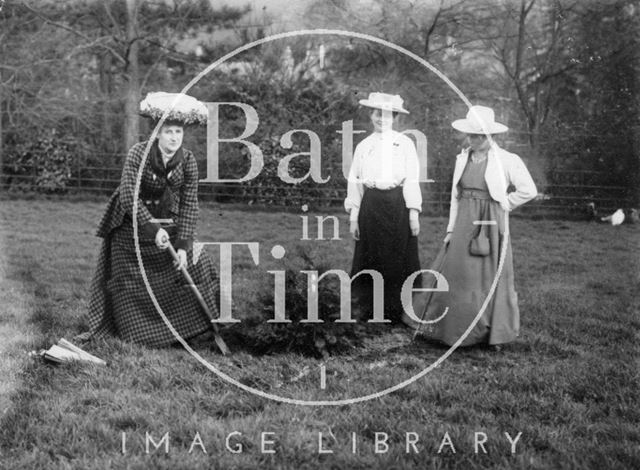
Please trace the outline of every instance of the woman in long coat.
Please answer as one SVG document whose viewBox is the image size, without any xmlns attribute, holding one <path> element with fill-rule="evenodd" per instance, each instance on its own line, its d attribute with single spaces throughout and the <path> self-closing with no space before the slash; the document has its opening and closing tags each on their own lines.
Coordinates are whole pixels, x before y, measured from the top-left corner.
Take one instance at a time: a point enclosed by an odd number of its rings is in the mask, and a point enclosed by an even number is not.
<svg viewBox="0 0 640 470">
<path fill-rule="evenodd" d="M 380 300 L 384 303 L 385 320 L 399 321 L 401 317 L 402 307 L 400 295 L 402 285 L 409 275 L 420 269 L 417 240 L 422 199 L 419 184 L 419 164 L 416 150 L 411 138 L 392 129 L 400 113 L 408 113 L 400 96 L 372 92 L 366 100 L 360 100 L 360 104 L 371 109 L 370 117 L 374 132 L 359 143 L 355 150 L 348 180 L 348 187 L 345 207 L 350 216 L 350 231 L 356 241 L 351 273 L 352 277 L 363 270 L 374 270 L 381 274 L 384 285 L 384 292 L 374 292 L 375 286 L 370 276 L 365 273 L 357 276 L 353 283 L 353 290 L 362 314 L 367 315 L 377 310 L 382 311 Z"/>
<path fill-rule="evenodd" d="M 138 238 L 143 266 L 152 290 L 169 322 L 184 339 L 188 339 L 206 331 L 210 326 L 193 294 L 186 285 L 178 269 L 185 265 L 212 312 L 217 312 L 218 283 L 216 270 L 210 257 L 203 253 L 194 265 L 192 250 L 198 216 L 198 200 L 197 196 L 198 172 L 194 154 L 182 147 L 184 126 L 206 123 L 207 111 L 203 104 L 188 96 L 162 93 L 150 93 L 141 104 L 141 114 L 158 121 L 167 109 L 171 110 L 146 155 L 148 141 L 135 144 L 129 151 L 125 161 L 120 184 L 111 197 L 96 234 L 103 239 L 96 271 L 90 287 L 89 310 L 90 335 L 94 337 L 114 335 L 128 341 L 155 347 L 167 346 L 176 340 L 156 309 L 145 286 L 135 250 L 133 226 L 134 191 L 139 170 L 143 166 L 137 205 Z M 179 261 L 175 263 L 167 250 L 169 240 L 176 248 Z"/>
<path fill-rule="evenodd" d="M 428 337 L 452 346 L 464 334 L 479 313 L 495 277 L 499 275 L 495 292 L 482 315 L 461 344 L 463 346 L 484 342 L 499 349 L 501 344 L 513 341 L 518 336 L 520 324 L 517 293 L 515 289 L 511 245 L 508 239 L 503 270 L 498 274 L 499 262 L 505 234 L 505 214 L 537 196 L 536 187 L 524 163 L 518 156 L 499 147 L 490 136 L 508 131 L 507 127 L 495 121 L 493 109 L 481 106 L 472 106 L 465 119 L 455 120 L 451 126 L 467 135 L 469 146 L 457 156 L 453 177 L 450 212 L 445 240 L 446 252 L 440 272 L 448 282 L 449 292 L 433 292 L 422 317 L 434 323 L 419 328 Z M 484 239 L 484 249 L 477 248 L 483 243 L 478 239 Z M 510 186 L 516 190 L 508 192 Z"/>
</svg>

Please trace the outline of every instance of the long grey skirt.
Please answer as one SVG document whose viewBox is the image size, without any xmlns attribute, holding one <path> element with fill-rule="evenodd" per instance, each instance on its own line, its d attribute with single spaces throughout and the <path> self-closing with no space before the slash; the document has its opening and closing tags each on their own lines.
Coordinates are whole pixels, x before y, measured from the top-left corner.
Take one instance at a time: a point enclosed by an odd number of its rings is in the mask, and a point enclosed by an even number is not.
<svg viewBox="0 0 640 470">
<path fill-rule="evenodd" d="M 452 345 L 464 335 L 479 313 L 483 304 L 489 293 L 491 285 L 498 274 L 498 267 L 504 234 L 504 211 L 496 201 L 486 197 L 462 197 L 459 201 L 459 208 L 451 239 L 440 271 L 449 284 L 449 292 L 433 292 L 426 307 L 425 319 L 434 320 L 441 316 L 448 306 L 449 312 L 437 323 L 421 326 L 421 332 L 428 338 Z M 518 335 L 520 326 L 517 293 L 514 286 L 514 274 L 511 247 L 509 239 L 503 270 L 499 275 L 497 287 L 484 312 L 460 345 L 465 346 L 480 343 L 499 344 L 513 341 Z M 480 220 L 496 221 L 497 225 L 486 225 L 481 228 L 489 238 L 491 251 L 488 256 L 479 256 L 471 255 L 469 249 L 470 242 L 477 232 L 479 227 L 472 222 Z M 414 300 L 414 308 L 418 308 L 419 302 Z"/>
</svg>

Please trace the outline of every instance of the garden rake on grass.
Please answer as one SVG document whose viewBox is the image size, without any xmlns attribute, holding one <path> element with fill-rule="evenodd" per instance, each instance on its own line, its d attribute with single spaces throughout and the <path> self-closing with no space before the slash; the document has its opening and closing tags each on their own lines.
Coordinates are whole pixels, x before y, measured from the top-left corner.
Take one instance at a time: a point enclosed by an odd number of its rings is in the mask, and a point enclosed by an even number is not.
<svg viewBox="0 0 640 470">
<path fill-rule="evenodd" d="M 433 295 L 434 289 L 437 285 L 438 280 L 434 277 L 424 288 L 429 288 L 429 292 L 422 292 L 414 293 L 412 301 L 415 309 L 416 305 L 417 305 L 420 312 L 419 317 L 421 321 L 425 321 L 425 316 Z M 437 255 L 430 268 L 431 271 L 441 273 L 449 243 L 443 243 Z M 408 326 L 414 329 L 413 335 L 411 341 L 414 341 L 421 332 L 424 323 L 418 323 L 411 319 L 403 311 L 402 321 Z M 444 317 L 444 314 L 436 319 L 429 320 L 429 323 L 436 323 Z"/>
<path fill-rule="evenodd" d="M 220 335 L 220 333 L 217 325 L 214 321 L 214 317 L 205 300 L 185 267 L 182 267 L 180 270 L 185 279 L 199 303 L 207 317 L 214 333 L 214 341 L 224 356 L 230 354 L 230 350 Z M 169 242 L 168 249 L 173 259 L 178 262 L 178 256 L 174 248 Z"/>
</svg>

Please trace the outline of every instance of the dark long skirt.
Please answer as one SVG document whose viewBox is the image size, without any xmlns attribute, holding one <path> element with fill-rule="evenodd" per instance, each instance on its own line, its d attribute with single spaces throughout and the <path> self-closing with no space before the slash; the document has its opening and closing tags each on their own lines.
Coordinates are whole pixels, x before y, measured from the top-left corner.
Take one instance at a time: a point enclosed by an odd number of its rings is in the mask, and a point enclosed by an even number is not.
<svg viewBox="0 0 640 470">
<path fill-rule="evenodd" d="M 400 293 L 402 286 L 409 275 L 420 269 L 418 250 L 417 237 L 411 235 L 409 223 L 409 211 L 405 205 L 402 186 L 389 190 L 365 189 L 360 208 L 358 220 L 360 235 L 360 240 L 356 242 L 351 274 L 353 276 L 360 271 L 367 269 L 379 271 L 384 279 L 384 304 L 385 318 L 394 321 L 400 321 L 402 309 Z M 355 279 L 353 286 L 354 297 L 363 314 L 369 315 L 373 308 L 373 284 L 370 276 L 362 274 Z M 420 285 L 420 277 L 418 277 L 414 285 Z"/>
<path fill-rule="evenodd" d="M 92 337 L 117 336 L 124 340 L 155 347 L 165 346 L 177 341 L 157 311 L 145 286 L 136 256 L 133 238 L 133 228 L 130 222 L 114 230 L 103 241 L 99 256 L 97 268 L 90 288 L 89 311 L 89 321 Z M 170 253 L 157 248 L 153 240 L 140 239 L 141 255 L 147 278 L 163 312 L 180 336 L 187 339 L 206 331 L 210 326 L 193 293 L 185 282 L 181 273 L 174 268 Z M 212 258 L 203 251 L 196 265 L 193 264 L 192 251 L 187 252 L 189 272 L 212 312 L 217 316 L 218 278 Z"/>
</svg>

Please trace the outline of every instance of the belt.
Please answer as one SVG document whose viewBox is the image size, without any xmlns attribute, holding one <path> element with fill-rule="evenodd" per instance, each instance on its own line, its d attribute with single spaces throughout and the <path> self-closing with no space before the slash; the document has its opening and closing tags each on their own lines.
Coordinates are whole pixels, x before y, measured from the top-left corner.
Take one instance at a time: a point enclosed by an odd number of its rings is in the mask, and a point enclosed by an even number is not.
<svg viewBox="0 0 640 470">
<path fill-rule="evenodd" d="M 174 220 L 170 218 L 153 218 L 149 220 L 151 221 L 149 222 L 156 223 L 163 225 L 175 225 Z"/>
<path fill-rule="evenodd" d="M 378 191 L 394 191 L 392 190 L 402 189 L 402 186 L 400 185 L 392 187 L 381 188 L 377 187 L 376 187 L 375 183 L 371 183 L 373 184 L 364 184 L 365 189 L 374 189 Z"/>
<path fill-rule="evenodd" d="M 491 199 L 491 195 L 488 191 L 472 189 L 464 189 L 460 191 L 460 197 L 468 199 Z"/>
</svg>

